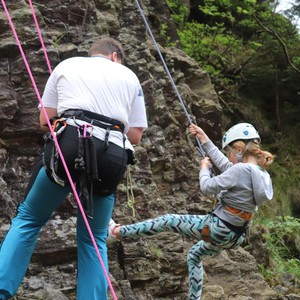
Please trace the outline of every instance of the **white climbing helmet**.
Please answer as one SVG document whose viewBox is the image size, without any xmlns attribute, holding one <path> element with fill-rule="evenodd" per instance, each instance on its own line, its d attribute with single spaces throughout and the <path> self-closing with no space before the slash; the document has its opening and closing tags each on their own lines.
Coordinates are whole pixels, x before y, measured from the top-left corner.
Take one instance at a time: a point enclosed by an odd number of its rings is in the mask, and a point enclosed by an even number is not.
<svg viewBox="0 0 300 300">
<path fill-rule="evenodd" d="M 256 129 L 251 124 L 247 123 L 239 123 L 230 128 L 224 135 L 222 141 L 222 149 L 223 149 L 228 145 L 233 142 L 239 140 L 255 140 L 259 142 L 259 144 L 261 140 L 259 135 Z"/>
</svg>

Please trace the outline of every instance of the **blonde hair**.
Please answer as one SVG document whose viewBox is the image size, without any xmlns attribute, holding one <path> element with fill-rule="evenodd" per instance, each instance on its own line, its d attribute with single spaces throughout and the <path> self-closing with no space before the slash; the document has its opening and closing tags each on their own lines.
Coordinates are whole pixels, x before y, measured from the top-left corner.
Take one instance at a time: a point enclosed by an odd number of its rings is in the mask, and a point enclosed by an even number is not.
<svg viewBox="0 0 300 300">
<path fill-rule="evenodd" d="M 275 157 L 276 156 L 267 151 L 262 150 L 260 147 L 259 143 L 255 141 L 243 141 L 239 140 L 241 141 L 236 141 L 232 143 L 232 148 L 238 147 L 242 148 L 245 153 L 244 152 L 244 157 L 251 155 L 255 157 L 257 161 L 257 163 L 261 168 L 266 169 L 273 161 Z"/>
</svg>

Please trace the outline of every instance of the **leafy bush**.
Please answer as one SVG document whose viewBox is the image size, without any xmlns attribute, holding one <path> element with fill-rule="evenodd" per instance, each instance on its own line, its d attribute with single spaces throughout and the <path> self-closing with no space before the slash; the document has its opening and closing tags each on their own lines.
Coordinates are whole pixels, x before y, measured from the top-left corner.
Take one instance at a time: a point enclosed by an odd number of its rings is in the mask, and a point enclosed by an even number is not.
<svg viewBox="0 0 300 300">
<path fill-rule="evenodd" d="M 262 223 L 268 228 L 269 232 L 264 234 L 264 237 L 267 243 L 268 249 L 270 253 L 270 258 L 272 262 L 271 267 L 266 268 L 266 267 L 260 264 L 259 268 L 265 278 L 273 284 L 276 284 L 286 274 L 292 274 L 298 281 L 300 278 L 300 219 L 288 216 L 286 217 L 278 217 L 272 220 L 260 220 L 260 223 Z"/>
</svg>

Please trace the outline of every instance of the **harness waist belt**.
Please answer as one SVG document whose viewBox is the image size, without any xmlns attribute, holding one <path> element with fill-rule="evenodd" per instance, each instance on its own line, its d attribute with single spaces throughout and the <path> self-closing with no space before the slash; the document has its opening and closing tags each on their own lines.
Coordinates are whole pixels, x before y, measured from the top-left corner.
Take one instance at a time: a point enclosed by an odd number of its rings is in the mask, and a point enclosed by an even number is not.
<svg viewBox="0 0 300 300">
<path fill-rule="evenodd" d="M 107 117 L 103 115 L 88 111 L 84 110 L 70 109 L 71 110 L 66 110 L 62 115 L 62 117 L 73 117 L 83 121 L 89 122 L 91 124 L 102 128 L 105 129 L 109 128 L 111 130 L 115 130 L 120 131 L 123 133 L 125 127 L 123 123 L 115 119 Z"/>
<path fill-rule="evenodd" d="M 255 215 L 256 214 L 248 212 L 238 209 L 234 208 L 228 205 L 225 205 L 223 208 L 228 211 L 235 215 L 236 215 L 247 221 L 248 221 L 253 219 Z"/>
</svg>

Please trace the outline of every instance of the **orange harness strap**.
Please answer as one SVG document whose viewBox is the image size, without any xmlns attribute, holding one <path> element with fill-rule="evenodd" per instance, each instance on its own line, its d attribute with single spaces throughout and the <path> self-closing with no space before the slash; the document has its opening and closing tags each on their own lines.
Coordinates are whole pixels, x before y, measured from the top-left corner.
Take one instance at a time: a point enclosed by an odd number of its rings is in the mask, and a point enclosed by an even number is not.
<svg viewBox="0 0 300 300">
<path fill-rule="evenodd" d="M 202 229 L 201 234 L 201 240 L 204 240 L 206 242 L 210 242 L 210 229 L 209 225 L 205 225 Z"/>
<path fill-rule="evenodd" d="M 225 208 L 223 209 L 225 209 L 233 214 L 238 216 L 247 221 L 252 220 L 254 218 L 255 214 L 253 213 L 248 212 L 238 209 L 232 207 L 228 205 L 227 205 L 223 207 Z"/>
</svg>

